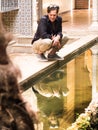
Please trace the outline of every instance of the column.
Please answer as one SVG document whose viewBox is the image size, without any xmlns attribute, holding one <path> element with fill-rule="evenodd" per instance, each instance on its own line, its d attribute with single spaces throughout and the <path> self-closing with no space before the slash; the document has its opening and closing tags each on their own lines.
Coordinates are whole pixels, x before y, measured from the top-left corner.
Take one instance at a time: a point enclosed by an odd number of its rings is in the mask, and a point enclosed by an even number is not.
<svg viewBox="0 0 98 130">
<path fill-rule="evenodd" d="M 32 12 L 32 16 L 33 28 L 32 27 L 33 34 L 35 34 L 37 27 L 37 1 L 36 0 L 32 0 L 32 7 L 33 5 Z"/>
<path fill-rule="evenodd" d="M 98 44 L 96 45 L 91 48 L 92 52 L 92 98 L 96 97 L 96 96 L 98 93 Z"/>
<path fill-rule="evenodd" d="M 92 30 L 98 31 L 98 0 L 92 0 L 92 23 L 90 27 L 91 31 Z"/>
<path fill-rule="evenodd" d="M 42 7 L 42 0 L 37 0 L 37 21 L 39 21 L 39 20 L 42 16 L 43 12 Z"/>
<path fill-rule="evenodd" d="M 33 0 L 33 13 L 32 11 L 33 15 L 33 33 L 35 33 L 37 28 L 38 22 L 41 17 L 43 13 L 42 8 L 42 0 Z"/>
</svg>

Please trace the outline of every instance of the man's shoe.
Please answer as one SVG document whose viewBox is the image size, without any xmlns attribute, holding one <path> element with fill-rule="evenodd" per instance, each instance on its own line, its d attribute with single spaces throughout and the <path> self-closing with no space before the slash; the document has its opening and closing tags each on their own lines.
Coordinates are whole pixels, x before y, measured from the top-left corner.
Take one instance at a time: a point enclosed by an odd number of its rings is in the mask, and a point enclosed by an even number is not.
<svg viewBox="0 0 98 130">
<path fill-rule="evenodd" d="M 48 59 L 49 61 L 58 60 L 63 60 L 65 59 L 61 57 L 56 54 L 52 55 L 48 54 Z"/>
<path fill-rule="evenodd" d="M 38 57 L 40 61 L 48 61 L 44 54 L 42 53 L 43 54 L 39 54 Z"/>
</svg>

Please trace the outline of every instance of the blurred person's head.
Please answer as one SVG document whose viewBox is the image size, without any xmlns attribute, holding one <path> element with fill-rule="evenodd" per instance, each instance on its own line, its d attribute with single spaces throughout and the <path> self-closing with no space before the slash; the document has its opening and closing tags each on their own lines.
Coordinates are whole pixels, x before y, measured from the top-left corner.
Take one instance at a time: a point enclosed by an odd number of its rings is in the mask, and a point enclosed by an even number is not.
<svg viewBox="0 0 98 130">
<path fill-rule="evenodd" d="M 6 51 L 8 43 L 13 39 L 13 37 L 11 33 L 6 31 L 4 27 L 2 17 L 2 13 L 0 13 L 0 64 L 8 64 L 9 63 L 9 59 L 7 53 L 7 51 Z"/>
</svg>

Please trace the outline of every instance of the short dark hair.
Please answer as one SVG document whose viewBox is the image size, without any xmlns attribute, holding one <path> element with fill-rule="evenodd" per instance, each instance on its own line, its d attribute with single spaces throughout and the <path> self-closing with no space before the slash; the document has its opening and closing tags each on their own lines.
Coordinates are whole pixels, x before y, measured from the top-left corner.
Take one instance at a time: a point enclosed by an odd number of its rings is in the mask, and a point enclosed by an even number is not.
<svg viewBox="0 0 98 130">
<path fill-rule="evenodd" d="M 52 4 L 48 6 L 47 9 L 47 13 L 50 13 L 51 10 L 56 10 L 58 14 L 59 10 L 59 6 L 54 4 Z"/>
</svg>

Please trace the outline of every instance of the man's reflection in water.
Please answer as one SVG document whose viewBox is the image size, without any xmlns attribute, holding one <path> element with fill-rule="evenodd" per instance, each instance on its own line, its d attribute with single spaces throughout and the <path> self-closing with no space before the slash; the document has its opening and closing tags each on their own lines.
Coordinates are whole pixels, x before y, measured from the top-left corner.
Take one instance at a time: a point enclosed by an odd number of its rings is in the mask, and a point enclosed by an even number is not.
<svg viewBox="0 0 98 130">
<path fill-rule="evenodd" d="M 67 87 L 66 88 L 66 84 L 64 87 L 65 74 L 64 70 L 58 70 L 56 71 L 50 75 L 40 82 L 33 86 L 33 90 L 35 93 L 37 97 L 38 106 L 39 110 L 42 114 L 41 114 L 43 117 L 43 123 L 45 120 L 44 126 L 46 130 L 46 126 L 48 130 L 48 128 L 58 128 L 59 126 L 59 118 L 63 118 L 62 117 L 65 111 L 64 104 L 64 99 L 65 101 L 64 97 L 68 92 L 69 91 Z M 47 126 L 45 125 L 48 124 Z"/>
</svg>

